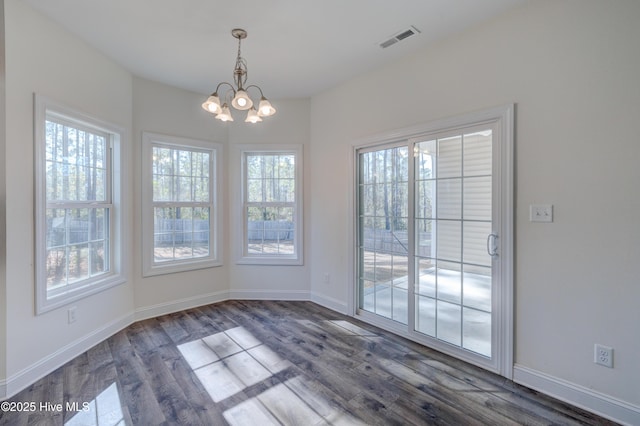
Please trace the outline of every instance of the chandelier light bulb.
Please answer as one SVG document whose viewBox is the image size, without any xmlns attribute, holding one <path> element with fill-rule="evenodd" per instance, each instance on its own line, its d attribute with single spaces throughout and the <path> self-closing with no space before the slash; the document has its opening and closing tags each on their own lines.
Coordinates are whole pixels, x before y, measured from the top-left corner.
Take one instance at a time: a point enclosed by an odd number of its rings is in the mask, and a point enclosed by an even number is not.
<svg viewBox="0 0 640 426">
<path fill-rule="evenodd" d="M 202 104 L 202 108 L 206 111 L 215 114 L 217 114 L 221 112 L 220 100 L 219 99 L 217 92 L 209 96 L 206 101 Z"/>
<path fill-rule="evenodd" d="M 263 96 L 259 104 L 259 112 L 258 112 L 261 117 L 265 117 L 273 115 L 276 111 L 275 109 L 267 99 Z"/>
<path fill-rule="evenodd" d="M 232 101 L 232 105 L 235 109 L 242 110 L 246 110 L 250 109 L 253 105 L 252 101 L 245 90 L 239 89 L 236 94 Z"/>
<path fill-rule="evenodd" d="M 231 115 L 228 105 L 225 103 L 222 107 L 221 112 L 214 117 L 224 122 L 230 121 L 234 121 L 232 116 Z"/>
<path fill-rule="evenodd" d="M 261 122 L 262 120 L 255 108 L 251 108 L 248 112 L 245 122 L 253 123 L 254 124 L 258 122 Z"/>
</svg>

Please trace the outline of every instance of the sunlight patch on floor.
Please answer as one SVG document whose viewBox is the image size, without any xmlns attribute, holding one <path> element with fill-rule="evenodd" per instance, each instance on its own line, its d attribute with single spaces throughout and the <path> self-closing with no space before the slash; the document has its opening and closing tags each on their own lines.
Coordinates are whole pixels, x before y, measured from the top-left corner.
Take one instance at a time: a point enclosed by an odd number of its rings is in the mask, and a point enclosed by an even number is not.
<svg viewBox="0 0 640 426">
<path fill-rule="evenodd" d="M 282 382 L 267 381 L 274 375 L 293 366 L 291 362 L 281 357 L 241 326 L 232 329 L 179 345 L 179 350 L 213 401 L 218 403 L 240 393 L 244 390 L 260 383 L 269 387 L 256 396 L 247 399 L 224 411 L 223 415 L 226 421 L 234 426 L 277 425 L 313 425 L 317 424 L 352 425 L 365 424 L 332 404 L 316 392 L 312 384 L 299 377 L 295 377 Z M 345 321 L 328 321 L 333 328 L 347 334 L 370 335 L 374 334 Z"/>
<path fill-rule="evenodd" d="M 66 426 L 116 426 L 125 425 L 124 415 L 122 409 L 120 396 L 117 388 L 117 384 L 114 382 L 91 401 L 87 403 L 80 403 L 75 409 L 80 411 L 64 424 Z"/>
<path fill-rule="evenodd" d="M 219 402 L 230 397 L 248 387 L 258 383 L 289 367 L 290 363 L 285 362 L 276 354 L 264 345 L 243 327 L 237 327 L 232 329 L 179 345 L 178 349 L 198 378 L 214 402 Z"/>
</svg>

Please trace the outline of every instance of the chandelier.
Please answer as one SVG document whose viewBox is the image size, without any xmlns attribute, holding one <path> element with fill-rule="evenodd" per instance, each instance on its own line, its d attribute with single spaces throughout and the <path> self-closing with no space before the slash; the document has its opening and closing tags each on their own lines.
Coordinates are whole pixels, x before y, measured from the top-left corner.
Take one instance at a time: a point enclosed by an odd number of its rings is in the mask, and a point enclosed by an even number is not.
<svg viewBox="0 0 640 426">
<path fill-rule="evenodd" d="M 234 121 L 228 104 L 230 103 L 236 109 L 242 111 L 248 111 L 245 121 L 251 123 L 261 122 L 263 117 L 267 117 L 275 114 L 276 110 L 264 96 L 262 90 L 256 85 L 245 86 L 247 78 L 247 67 L 245 59 L 241 57 L 241 40 L 247 37 L 247 32 L 242 29 L 233 29 L 231 33 L 233 37 L 238 39 L 238 47 L 236 63 L 234 71 L 234 79 L 235 87 L 233 84 L 226 82 L 219 83 L 214 93 L 212 93 L 202 105 L 202 108 L 211 113 L 215 114 L 215 118 L 224 121 Z M 256 110 L 254 101 L 249 97 L 248 90 L 252 88 L 257 89 L 260 93 L 260 100 Z M 221 105 L 221 99 L 218 93 L 223 86 L 230 86 L 223 94 Z"/>
</svg>

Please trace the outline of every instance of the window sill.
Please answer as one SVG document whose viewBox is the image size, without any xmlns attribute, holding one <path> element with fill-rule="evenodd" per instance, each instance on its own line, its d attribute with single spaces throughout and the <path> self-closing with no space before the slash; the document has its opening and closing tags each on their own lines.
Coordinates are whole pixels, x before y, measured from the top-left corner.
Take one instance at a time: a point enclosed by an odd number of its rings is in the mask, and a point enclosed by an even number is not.
<svg viewBox="0 0 640 426">
<path fill-rule="evenodd" d="M 219 267 L 224 264 L 218 260 L 201 260 L 199 261 L 190 261 L 172 262 L 164 265 L 162 264 L 151 266 L 146 266 L 143 272 L 143 277 L 149 277 L 168 274 L 192 271 L 196 270 Z"/>
<path fill-rule="evenodd" d="M 293 256 L 289 257 L 277 256 L 245 256 L 239 259 L 235 262 L 239 265 L 261 265 L 284 266 L 301 266 L 304 264 L 303 259 Z"/>
<path fill-rule="evenodd" d="M 76 288 L 49 298 L 44 295 L 37 300 L 36 313 L 38 315 L 51 311 L 79 300 L 83 299 L 111 288 L 127 282 L 123 275 L 111 275 L 99 281 L 94 281 L 84 286 Z"/>
</svg>

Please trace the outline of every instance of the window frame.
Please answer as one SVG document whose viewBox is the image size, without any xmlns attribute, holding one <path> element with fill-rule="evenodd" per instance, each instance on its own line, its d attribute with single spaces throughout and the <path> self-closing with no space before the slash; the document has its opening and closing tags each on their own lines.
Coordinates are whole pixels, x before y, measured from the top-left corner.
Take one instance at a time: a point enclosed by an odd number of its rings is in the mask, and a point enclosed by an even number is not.
<svg viewBox="0 0 640 426">
<path fill-rule="evenodd" d="M 304 264 L 303 251 L 303 160 L 303 145 L 299 144 L 241 144 L 237 146 L 240 157 L 240 184 L 239 199 L 237 203 L 239 211 L 236 217 L 241 217 L 242 221 L 238 226 L 241 237 L 236 264 L 255 265 L 269 265 L 298 266 Z M 293 208 L 294 231 L 293 246 L 293 254 L 257 254 L 248 252 L 248 224 L 247 209 L 250 204 L 254 205 L 259 203 L 247 202 L 247 155 L 293 155 L 295 164 L 294 187 L 294 201 L 286 204 L 291 204 Z"/>
<path fill-rule="evenodd" d="M 34 94 L 34 145 L 35 161 L 34 165 L 35 197 L 35 308 L 37 316 L 44 313 L 126 282 L 127 257 L 124 253 L 123 237 L 125 225 L 123 211 L 124 190 L 122 146 L 124 142 L 124 130 L 120 127 L 72 109 L 38 94 Z M 50 294 L 47 288 L 47 226 L 46 213 L 50 206 L 47 200 L 46 122 L 50 120 L 77 129 L 100 134 L 106 137 L 106 160 L 105 201 L 56 201 L 51 204 L 57 208 L 97 208 L 101 206 L 109 208 L 108 253 L 109 271 L 93 277 L 86 278 L 57 290 Z"/>
<path fill-rule="evenodd" d="M 222 173 L 223 145 L 215 142 L 160 134 L 149 132 L 143 132 L 142 141 L 142 262 L 142 275 L 146 277 L 222 266 L 223 262 L 222 249 L 222 226 L 223 210 L 221 193 Z M 167 205 L 180 202 L 153 202 L 153 174 L 152 153 L 155 146 L 181 150 L 205 151 L 210 153 L 211 162 L 209 172 L 209 255 L 207 256 L 156 262 L 154 254 L 154 210 L 156 203 Z"/>
<path fill-rule="evenodd" d="M 511 380 L 513 373 L 514 282 L 513 278 L 514 204 L 514 130 L 515 104 L 507 104 L 478 111 L 440 119 L 430 122 L 387 132 L 353 141 L 350 153 L 352 191 L 349 192 L 349 205 L 352 218 L 349 223 L 349 252 L 348 265 L 353 284 L 348 294 L 348 311 L 350 315 L 404 337 L 494 372 Z M 492 324 L 492 359 L 486 362 L 456 350 L 448 343 L 426 338 L 415 333 L 415 311 L 409 311 L 409 325 L 396 326 L 385 321 L 380 321 L 376 315 L 370 315 L 358 309 L 358 270 L 357 266 L 359 233 L 358 222 L 358 169 L 357 165 L 358 151 L 405 140 L 412 146 L 418 138 L 422 139 L 437 134 L 443 135 L 451 130 L 481 126 L 488 124 L 494 126 L 493 135 L 499 143 L 494 146 L 492 161 L 496 168 L 491 172 L 497 185 L 493 190 L 492 212 L 500 216 L 496 221 L 496 230 L 499 237 L 494 241 L 499 255 L 494 276 L 499 283 L 494 287 L 492 295 L 492 312 L 496 315 Z M 413 235 L 414 230 L 410 228 L 409 235 Z"/>
</svg>

